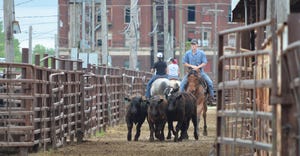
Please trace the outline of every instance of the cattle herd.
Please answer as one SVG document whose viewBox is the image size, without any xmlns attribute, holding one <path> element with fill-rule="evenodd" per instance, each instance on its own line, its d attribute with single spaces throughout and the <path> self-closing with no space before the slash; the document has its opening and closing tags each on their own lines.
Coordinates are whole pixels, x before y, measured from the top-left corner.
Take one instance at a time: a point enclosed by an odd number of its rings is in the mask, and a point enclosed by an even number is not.
<svg viewBox="0 0 300 156">
<path fill-rule="evenodd" d="M 163 94 L 153 95 L 148 99 L 141 95 L 133 95 L 130 97 L 124 97 L 128 104 L 126 115 L 126 120 L 128 132 L 127 136 L 127 140 L 130 141 L 132 140 L 132 130 L 134 123 L 136 126 L 136 133 L 133 141 L 138 141 L 141 131 L 141 127 L 146 119 L 149 125 L 150 135 L 149 140 L 154 142 L 155 138 L 161 141 L 165 141 L 164 129 L 167 122 L 168 124 L 168 130 L 167 139 L 171 139 L 173 133 L 175 142 L 180 141 L 189 137 L 187 131 L 188 130 L 190 121 L 192 121 L 194 129 L 194 137 L 197 141 L 199 137 L 199 130 L 198 126 L 200 119 L 200 114 L 197 114 L 198 97 L 191 92 L 180 92 L 178 86 L 175 87 L 171 86 L 166 86 L 163 90 Z M 173 126 L 173 121 L 177 121 L 177 124 L 175 128 Z"/>
</svg>

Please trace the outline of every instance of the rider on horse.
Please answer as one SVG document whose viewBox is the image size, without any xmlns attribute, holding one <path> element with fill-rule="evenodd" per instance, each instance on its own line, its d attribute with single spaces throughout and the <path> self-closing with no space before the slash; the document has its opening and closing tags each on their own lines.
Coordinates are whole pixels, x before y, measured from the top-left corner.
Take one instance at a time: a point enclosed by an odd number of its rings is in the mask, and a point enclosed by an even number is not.
<svg viewBox="0 0 300 156">
<path fill-rule="evenodd" d="M 204 72 L 203 68 L 207 63 L 207 59 L 205 54 L 204 51 L 197 49 L 197 47 L 198 43 L 196 39 L 193 39 L 191 42 L 191 50 L 188 50 L 182 60 L 185 67 L 187 67 L 192 70 L 199 71 L 200 69 L 200 74 L 202 78 L 204 78 L 208 86 L 208 88 L 210 96 L 208 99 L 210 104 L 214 99 L 214 94 L 213 83 L 209 76 Z M 185 75 L 180 85 L 180 91 L 184 91 L 184 88 L 187 83 L 187 75 Z"/>
<path fill-rule="evenodd" d="M 176 59 L 171 57 L 171 58 L 168 59 L 168 64 L 169 62 L 168 66 L 168 70 L 167 75 L 168 73 L 168 79 L 171 80 L 179 80 L 179 76 L 180 72 L 179 67 L 177 63 L 177 60 Z"/>
<path fill-rule="evenodd" d="M 150 98 L 150 91 L 152 83 L 158 78 L 168 78 L 167 71 L 167 66 L 166 62 L 163 61 L 163 55 L 160 51 L 158 54 L 157 52 L 157 56 L 158 60 L 151 69 L 151 73 L 152 72 L 156 71 L 154 75 L 152 77 L 148 82 L 146 89 L 145 97 L 148 98 Z"/>
</svg>

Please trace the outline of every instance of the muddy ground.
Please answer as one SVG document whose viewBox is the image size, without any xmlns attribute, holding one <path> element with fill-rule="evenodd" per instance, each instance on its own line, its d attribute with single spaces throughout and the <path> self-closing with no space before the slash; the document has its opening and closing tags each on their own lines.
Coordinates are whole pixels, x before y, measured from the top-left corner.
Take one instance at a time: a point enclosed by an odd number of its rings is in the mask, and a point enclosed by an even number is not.
<svg viewBox="0 0 300 156">
<path fill-rule="evenodd" d="M 161 142 L 157 140 L 153 142 L 149 142 L 149 127 L 147 122 L 144 123 L 142 127 L 141 135 L 138 142 L 132 141 L 131 142 L 127 141 L 127 128 L 125 123 L 120 125 L 108 128 L 105 133 L 101 136 L 88 138 L 83 143 L 70 145 L 60 148 L 56 150 L 45 151 L 41 151 L 37 153 L 30 153 L 29 156 L 64 156 L 68 155 L 81 156 L 170 156 L 208 156 L 215 140 L 216 132 L 216 111 L 215 107 L 209 107 L 207 120 L 208 124 L 208 136 L 202 136 L 203 128 L 203 120 L 201 117 L 200 128 L 200 136 L 198 141 L 193 138 L 193 126 L 191 122 L 188 133 L 190 137 L 189 140 L 185 140 L 181 142 L 173 142 L 173 140 L 168 140 Z M 134 130 L 133 135 L 134 137 L 135 132 Z M 165 131 L 165 135 L 167 134 Z"/>
</svg>

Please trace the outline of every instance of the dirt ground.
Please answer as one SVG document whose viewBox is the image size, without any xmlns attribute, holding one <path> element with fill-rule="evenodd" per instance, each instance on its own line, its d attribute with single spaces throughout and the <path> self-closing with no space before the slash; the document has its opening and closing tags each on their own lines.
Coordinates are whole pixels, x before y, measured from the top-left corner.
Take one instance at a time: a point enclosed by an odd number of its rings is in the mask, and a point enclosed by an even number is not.
<svg viewBox="0 0 300 156">
<path fill-rule="evenodd" d="M 83 143 L 79 144 L 69 145 L 60 149 L 28 154 L 31 156 L 64 156 L 68 155 L 81 156 L 170 156 L 209 156 L 209 151 L 213 149 L 212 147 L 216 137 L 216 107 L 209 107 L 207 119 L 208 125 L 208 136 L 202 136 L 203 128 L 203 120 L 201 117 L 200 128 L 200 135 L 199 140 L 195 140 L 193 136 L 193 126 L 191 122 L 188 133 L 190 137 L 189 140 L 185 140 L 181 142 L 173 142 L 173 137 L 172 140 L 168 140 L 161 142 L 157 140 L 153 142 L 149 142 L 149 127 L 147 121 L 143 124 L 140 137 L 138 142 L 134 141 L 127 141 L 127 128 L 125 123 L 117 126 L 111 127 L 107 129 L 103 136 L 88 138 Z M 165 136 L 166 134 L 167 124 L 165 130 Z M 135 135 L 135 131 L 133 131 L 133 136 Z"/>
</svg>

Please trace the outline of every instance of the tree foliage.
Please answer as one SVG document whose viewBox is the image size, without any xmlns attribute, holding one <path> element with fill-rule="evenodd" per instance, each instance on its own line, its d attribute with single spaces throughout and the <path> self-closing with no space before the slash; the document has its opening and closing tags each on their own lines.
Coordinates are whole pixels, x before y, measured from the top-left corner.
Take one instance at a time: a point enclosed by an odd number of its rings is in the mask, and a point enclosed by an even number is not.
<svg viewBox="0 0 300 156">
<path fill-rule="evenodd" d="M 0 21 L 0 57 L 5 58 L 5 36 L 3 28 L 3 23 L 4 22 Z M 20 49 L 20 43 L 18 39 L 14 39 L 13 41 L 14 45 L 14 51 L 15 57 L 14 62 L 19 63 L 21 63 L 21 57 L 22 59 Z"/>
<path fill-rule="evenodd" d="M 54 51 L 55 52 L 53 48 L 47 48 L 44 46 L 40 44 L 39 44 L 35 45 L 35 46 L 33 50 L 33 53 L 36 54 L 40 54 L 42 57 L 44 54 L 53 55 L 54 55 Z"/>
<path fill-rule="evenodd" d="M 48 54 L 48 56 L 54 56 L 55 52 L 56 51 L 52 48 L 47 48 L 44 46 L 40 44 L 37 44 L 33 49 L 33 62 L 35 59 L 34 55 L 35 56 L 37 54 L 39 54 L 41 59 L 42 57 L 43 59 L 44 54 Z"/>
</svg>

